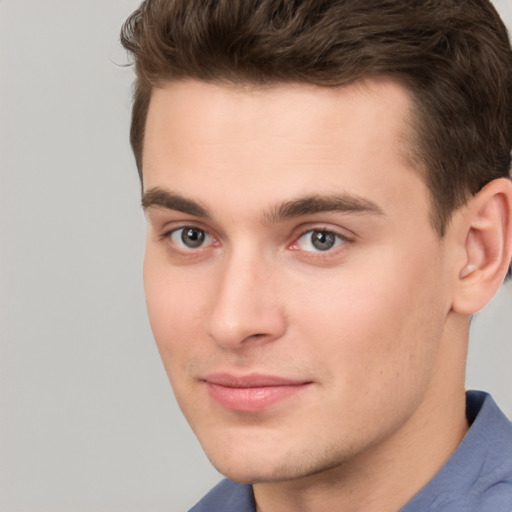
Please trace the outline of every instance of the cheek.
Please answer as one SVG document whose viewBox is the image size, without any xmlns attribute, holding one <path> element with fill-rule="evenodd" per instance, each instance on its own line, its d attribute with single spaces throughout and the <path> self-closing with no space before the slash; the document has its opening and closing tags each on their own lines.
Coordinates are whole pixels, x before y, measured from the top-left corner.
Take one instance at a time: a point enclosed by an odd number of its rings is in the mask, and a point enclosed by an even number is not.
<svg viewBox="0 0 512 512">
<path fill-rule="evenodd" d="M 329 275 L 324 284 L 327 292 L 321 293 L 322 285 L 312 288 L 306 300 L 296 300 L 296 316 L 302 320 L 303 338 L 314 340 L 316 353 L 326 362 L 330 371 L 329 377 L 339 385 L 370 392 L 377 391 L 386 383 L 395 386 L 405 386 L 412 381 L 428 379 L 434 363 L 444 323 L 444 314 L 438 282 L 439 276 L 431 267 L 429 258 L 400 257 L 395 253 L 386 254 L 381 253 L 375 265 L 367 265 L 357 270 L 353 268 L 340 271 L 337 276 Z M 301 292 L 294 297 L 302 297 Z"/>
<path fill-rule="evenodd" d="M 150 250 L 147 250 L 144 265 L 144 285 L 149 319 L 155 340 L 167 372 L 171 374 L 172 370 L 171 366 L 182 366 L 184 357 L 192 351 L 199 337 L 199 333 L 205 317 L 203 304 L 207 293 L 203 282 L 203 287 L 199 287 L 195 279 L 183 272 L 172 272 L 168 264 L 157 255 L 153 255 Z"/>
</svg>

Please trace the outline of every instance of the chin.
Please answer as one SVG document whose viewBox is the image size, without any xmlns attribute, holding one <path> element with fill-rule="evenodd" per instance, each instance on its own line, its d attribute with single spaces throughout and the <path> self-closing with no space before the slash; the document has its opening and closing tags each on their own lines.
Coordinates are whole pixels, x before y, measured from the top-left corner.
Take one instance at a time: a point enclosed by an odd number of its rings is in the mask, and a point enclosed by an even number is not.
<svg viewBox="0 0 512 512">
<path fill-rule="evenodd" d="M 213 466 L 223 475 L 236 482 L 246 484 L 268 483 L 275 482 L 292 481 L 333 469 L 343 464 L 347 457 L 335 450 L 326 450 L 316 454 L 307 452 L 303 449 L 298 449 L 288 453 L 262 447 L 252 451 L 231 449 L 220 453 L 217 449 L 215 454 L 205 452 Z"/>
<path fill-rule="evenodd" d="M 275 449 L 268 450 L 268 447 L 259 446 L 252 449 L 248 449 L 234 443 L 229 447 L 225 446 L 221 447 L 217 446 L 211 451 L 208 446 L 205 447 L 205 452 L 213 466 L 222 474 L 228 478 L 236 482 L 253 484 L 263 482 L 274 482 L 296 478 L 300 472 L 295 469 L 288 456 L 284 454 L 278 454 Z"/>
<path fill-rule="evenodd" d="M 243 484 L 253 484 L 278 482 L 294 480 L 308 475 L 301 472 L 303 471 L 286 466 L 271 467 L 250 461 L 243 464 L 220 464 L 212 463 L 217 470 L 226 477 L 235 482 Z"/>
</svg>

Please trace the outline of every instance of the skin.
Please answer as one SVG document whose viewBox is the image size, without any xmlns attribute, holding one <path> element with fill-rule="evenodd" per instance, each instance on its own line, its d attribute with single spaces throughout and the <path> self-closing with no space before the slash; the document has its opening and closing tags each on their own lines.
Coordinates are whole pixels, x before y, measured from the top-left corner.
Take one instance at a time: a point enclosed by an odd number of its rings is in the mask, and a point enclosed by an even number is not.
<svg viewBox="0 0 512 512">
<path fill-rule="evenodd" d="M 406 138 L 410 125 L 411 96 L 399 84 L 382 79 L 342 88 L 327 89 L 306 85 L 278 85 L 266 88 L 231 87 L 191 81 L 175 82 L 154 90 L 148 115 L 143 158 L 145 205 L 148 227 L 144 274 L 148 311 L 154 335 L 179 405 L 213 464 L 224 474 L 237 481 L 253 483 L 258 511 L 397 511 L 440 469 L 465 434 L 464 366 L 470 312 L 459 313 L 453 305 L 460 294 L 458 282 L 467 257 L 461 226 L 467 229 L 464 215 L 456 216 L 442 240 L 430 224 L 430 196 L 418 170 L 411 167 Z M 230 410 L 210 397 L 207 378 L 214 373 L 273 375 L 306 383 L 297 393 L 259 411 Z M 334 247 L 320 251 L 312 242 L 311 235 L 328 232 L 334 236 Z M 184 227 L 204 236 L 204 243 L 188 248 L 181 238 Z"/>
</svg>

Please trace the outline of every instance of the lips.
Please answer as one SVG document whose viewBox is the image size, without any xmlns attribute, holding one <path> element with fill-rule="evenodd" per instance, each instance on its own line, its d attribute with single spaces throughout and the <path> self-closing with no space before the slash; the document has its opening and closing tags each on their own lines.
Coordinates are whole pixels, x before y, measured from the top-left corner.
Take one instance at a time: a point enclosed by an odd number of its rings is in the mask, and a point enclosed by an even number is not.
<svg viewBox="0 0 512 512">
<path fill-rule="evenodd" d="M 293 396 L 307 388 L 312 382 L 292 380 L 275 376 L 253 374 L 242 376 L 236 376 L 224 373 L 208 375 L 204 380 L 211 398 L 225 408 L 230 410 L 244 412 L 254 412 L 263 411 L 284 400 Z"/>
</svg>

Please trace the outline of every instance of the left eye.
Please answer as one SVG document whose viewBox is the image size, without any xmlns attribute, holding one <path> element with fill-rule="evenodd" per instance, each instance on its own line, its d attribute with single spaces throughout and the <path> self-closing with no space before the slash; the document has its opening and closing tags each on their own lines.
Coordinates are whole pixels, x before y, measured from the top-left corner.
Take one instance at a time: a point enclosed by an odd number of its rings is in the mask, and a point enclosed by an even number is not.
<svg viewBox="0 0 512 512">
<path fill-rule="evenodd" d="M 346 242 L 346 238 L 341 235 L 340 234 L 325 230 L 310 230 L 302 235 L 297 241 L 296 244 L 297 248 L 304 251 L 320 251 L 325 252 L 337 247 Z"/>
<path fill-rule="evenodd" d="M 186 249 L 196 249 L 211 243 L 214 238 L 205 231 L 195 227 L 184 227 L 170 232 L 169 236 L 172 242 L 178 247 Z"/>
</svg>

